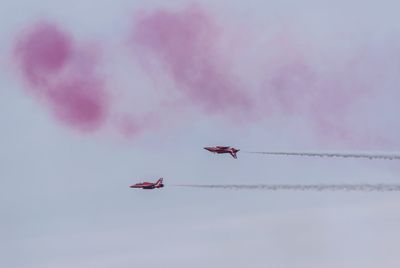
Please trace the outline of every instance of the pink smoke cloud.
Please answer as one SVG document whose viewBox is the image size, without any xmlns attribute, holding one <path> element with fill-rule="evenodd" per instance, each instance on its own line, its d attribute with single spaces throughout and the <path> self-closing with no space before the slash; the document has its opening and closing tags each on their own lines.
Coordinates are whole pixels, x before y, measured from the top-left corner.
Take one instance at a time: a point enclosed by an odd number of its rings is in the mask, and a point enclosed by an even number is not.
<svg viewBox="0 0 400 268">
<path fill-rule="evenodd" d="M 223 54 L 217 48 L 220 36 L 219 31 L 211 17 L 199 8 L 193 6 L 178 12 L 173 12 L 161 10 L 142 16 L 135 23 L 130 41 L 133 48 L 137 54 L 145 55 L 145 59 L 149 61 L 155 58 L 162 66 L 176 84 L 178 89 L 187 97 L 188 102 L 201 106 L 206 113 L 232 113 L 236 115 L 248 112 L 252 107 L 251 99 L 241 88 L 239 79 L 230 71 L 230 67 Z"/>
<path fill-rule="evenodd" d="M 269 118 L 273 116 L 299 116 L 308 120 L 314 131 L 320 139 L 341 141 L 358 146 L 385 140 L 386 134 L 370 127 L 375 123 L 364 124 L 367 115 L 359 112 L 366 109 L 375 109 L 374 104 L 370 102 L 369 107 L 363 102 L 379 92 L 379 82 L 374 70 L 363 67 L 369 65 L 374 66 L 376 59 L 370 56 L 374 51 L 361 52 L 357 50 L 365 44 L 350 43 L 354 47 L 344 51 L 336 50 L 334 46 L 327 50 L 324 43 L 302 33 L 291 30 L 287 26 L 276 34 L 269 37 L 261 49 L 256 45 L 265 33 L 259 32 L 240 46 L 243 51 L 236 49 L 236 53 L 232 54 L 229 62 L 220 44 L 227 43 L 224 27 L 217 23 L 215 18 L 200 8 L 192 6 L 178 12 L 159 10 L 141 16 L 137 19 L 131 34 L 130 43 L 137 57 L 143 57 L 147 63 L 155 61 L 161 64 L 163 73 L 168 75 L 176 84 L 179 91 L 187 98 L 187 102 L 201 106 L 206 113 L 228 115 L 237 115 L 244 112 L 252 118 Z M 250 52 L 254 54 L 252 65 L 258 66 L 252 73 L 241 65 L 242 57 Z M 241 71 L 240 78 L 232 72 L 231 62 L 235 62 Z M 385 70 L 389 66 L 380 66 Z M 257 90 L 259 95 L 253 95 Z"/>
<path fill-rule="evenodd" d="M 362 89 L 354 81 L 352 70 L 347 74 L 337 74 L 335 70 L 330 69 L 327 73 L 321 73 L 315 65 L 317 64 L 311 61 L 300 51 L 296 49 L 276 54 L 278 58 L 269 62 L 270 67 L 267 73 L 267 78 L 263 86 L 263 94 L 267 103 L 279 111 L 280 115 L 293 116 L 304 116 L 310 119 L 316 130 L 325 137 L 349 138 L 346 134 L 347 127 L 343 124 L 345 116 L 350 112 L 351 105 L 361 93 Z"/>
<path fill-rule="evenodd" d="M 112 119 L 124 137 L 135 137 L 145 129 L 163 127 L 172 128 L 171 121 L 178 121 L 191 116 L 190 107 L 199 107 L 203 115 L 220 115 L 222 119 L 244 118 L 252 124 L 257 119 L 264 119 L 284 117 L 298 117 L 307 121 L 319 139 L 338 141 L 359 146 L 382 143 L 389 144 L 396 138 L 400 128 L 395 118 L 389 118 L 381 108 L 390 104 L 390 113 L 398 113 L 398 109 L 393 100 L 398 98 L 398 92 L 382 89 L 383 81 L 393 81 L 384 88 L 392 87 L 399 81 L 392 77 L 399 67 L 389 63 L 397 46 L 388 48 L 386 44 L 378 48 L 370 48 L 356 40 L 347 40 L 351 45 L 343 51 L 332 46 L 325 48 L 329 41 L 314 39 L 300 30 L 296 31 L 287 26 L 276 34 L 266 33 L 265 27 L 256 28 L 254 35 L 249 34 L 236 45 L 229 41 L 235 39 L 227 34 L 230 25 L 221 23 L 216 17 L 194 5 L 180 11 L 158 10 L 137 16 L 129 35 L 129 47 L 134 56 L 130 63 L 146 64 L 137 79 L 144 75 L 160 77 L 164 80 L 154 85 L 140 84 L 130 77 L 122 85 L 123 94 L 114 94 L 112 108 L 110 104 L 110 95 L 102 75 L 98 72 L 99 62 L 98 55 L 85 48 L 57 26 L 49 23 L 38 23 L 22 33 L 15 45 L 15 54 L 22 76 L 28 85 L 32 95 L 39 97 L 62 123 L 80 130 L 96 130 Z M 115 55 L 115 47 L 108 47 L 109 56 Z M 127 52 L 122 50 L 118 53 L 126 60 Z M 124 65 L 116 71 L 123 72 L 128 68 Z M 119 67 L 122 63 L 117 59 L 114 66 Z M 234 54 L 225 49 L 233 46 Z M 241 31 L 247 32 L 242 24 Z M 133 99 L 120 96 L 130 96 L 129 91 Z"/>
<path fill-rule="evenodd" d="M 384 129 L 371 127 L 380 125 L 379 121 L 373 120 L 366 111 L 374 111 L 381 114 L 379 106 L 388 104 L 389 93 L 382 90 L 382 86 L 391 68 L 388 64 L 377 64 L 376 56 L 377 50 L 370 48 L 366 51 L 358 48 L 366 45 L 362 43 L 353 43 L 353 48 L 343 51 L 332 49 L 324 49 L 323 44 L 300 34 L 294 34 L 290 31 L 272 37 L 265 43 L 263 48 L 267 53 L 259 64 L 265 72 L 261 88 L 260 99 L 269 107 L 273 107 L 276 116 L 294 116 L 306 119 L 319 139 L 325 142 L 334 141 L 340 141 L 357 148 L 372 144 L 380 146 L 386 146 L 388 133 L 383 133 Z M 378 95 L 383 98 L 379 101 L 373 97 Z M 256 53 L 260 53 L 259 49 Z"/>
<path fill-rule="evenodd" d="M 17 40 L 15 46 L 15 58 L 21 71 L 23 77 L 34 95 L 44 100 L 45 103 L 59 120 L 67 125 L 82 131 L 91 131 L 97 129 L 103 125 L 107 119 L 109 111 L 109 102 L 103 79 L 96 71 L 96 56 L 87 50 L 78 47 L 70 35 L 59 29 L 56 25 L 45 22 L 40 22 L 22 33 Z"/>
</svg>

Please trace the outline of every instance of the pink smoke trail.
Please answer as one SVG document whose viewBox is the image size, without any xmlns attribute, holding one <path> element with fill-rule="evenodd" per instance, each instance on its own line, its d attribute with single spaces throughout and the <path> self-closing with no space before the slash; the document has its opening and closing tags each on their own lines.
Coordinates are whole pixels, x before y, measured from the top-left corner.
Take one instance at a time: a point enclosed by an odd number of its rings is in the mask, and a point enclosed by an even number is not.
<svg viewBox="0 0 400 268">
<path fill-rule="evenodd" d="M 365 66 L 377 66 L 375 58 L 377 51 L 371 50 L 366 53 L 362 53 L 356 49 L 364 44 L 353 44 L 353 48 L 347 52 L 323 49 L 323 44 L 309 37 L 287 31 L 271 38 L 265 45 L 264 50 L 271 56 L 263 58 L 264 63 L 265 77 L 262 83 L 260 98 L 266 105 L 274 110 L 278 116 L 294 116 L 306 119 L 318 138 L 325 141 L 343 141 L 355 147 L 363 147 L 367 144 L 373 143 L 381 145 L 385 144 L 384 140 L 388 135 L 380 129 L 373 129 L 369 127 L 378 122 L 367 119 L 367 114 L 363 110 L 380 113 L 380 109 L 376 108 L 383 104 L 371 97 L 377 95 L 389 97 L 380 89 L 385 76 L 379 73 L 391 69 L 390 65 L 381 65 L 378 69 Z M 367 124 L 361 124 L 366 121 L 371 121 Z"/>
<path fill-rule="evenodd" d="M 76 129 L 83 131 L 92 131 L 97 129 L 103 125 L 107 118 L 109 110 L 109 105 L 108 96 L 105 89 L 104 81 L 96 71 L 96 55 L 92 54 L 87 50 L 79 48 L 70 35 L 59 29 L 56 25 L 46 22 L 40 22 L 22 33 L 16 41 L 15 46 L 15 58 L 21 71 L 23 79 L 26 81 L 34 95 L 42 99 L 56 117 L 63 123 Z"/>
<path fill-rule="evenodd" d="M 161 10 L 140 17 L 135 24 L 132 32 L 131 41 L 132 48 L 136 50 L 136 55 L 141 54 L 149 61 L 155 58 L 161 64 L 172 79 L 177 84 L 177 88 L 187 97 L 188 102 L 199 105 L 208 113 L 232 113 L 236 115 L 246 113 L 251 109 L 252 104 L 250 99 L 243 91 L 237 78 L 232 73 L 224 57 L 217 48 L 220 34 L 211 17 L 199 8 L 193 6 L 178 12 L 173 12 Z"/>
<path fill-rule="evenodd" d="M 22 33 L 15 43 L 15 58 L 22 76 L 29 87 L 32 95 L 40 99 L 61 122 L 78 130 L 87 131 L 99 129 L 112 117 L 118 119 L 117 126 L 124 136 L 131 137 L 150 126 L 156 128 L 165 123 L 171 128 L 170 120 L 190 115 L 187 106 L 200 107 L 204 115 L 220 115 L 222 119 L 237 118 L 277 119 L 287 116 L 304 120 L 320 140 L 337 141 L 359 147 L 369 143 L 393 145 L 400 128 L 395 116 L 390 117 L 384 110 L 390 108 L 391 114 L 399 113 L 395 101 L 399 95 L 395 89 L 399 81 L 393 76 L 399 66 L 391 63 L 393 51 L 397 51 L 397 46 L 387 48 L 387 42 L 380 47 L 371 48 L 354 40 L 348 40 L 349 49 L 342 51 L 332 46 L 325 48 L 329 40 L 319 41 L 299 29 L 298 33 L 288 27 L 276 34 L 268 33 L 269 28 L 257 27 L 255 35 L 249 35 L 241 40 L 240 45 L 234 44 L 235 53 L 228 54 L 220 44 L 230 44 L 226 29 L 230 27 L 216 22 L 216 17 L 195 5 L 179 11 L 158 10 L 138 16 L 129 35 L 129 44 L 134 53 L 136 62 L 142 60 L 152 68 L 161 67 L 154 72 L 144 69 L 145 75 L 167 78 L 164 84 L 152 86 L 157 90 L 156 94 L 144 86 L 132 93 L 141 103 L 134 108 L 131 102 L 127 103 L 127 110 L 119 114 L 122 105 L 110 105 L 110 95 L 102 75 L 98 71 L 98 55 L 88 52 L 67 33 L 52 23 L 38 23 Z M 130 78 L 122 87 L 132 88 L 138 84 Z M 146 95 L 151 95 L 153 106 L 146 101 Z M 362 53 L 358 51 L 358 47 L 367 47 Z M 116 59 L 116 67 L 122 63 Z M 384 81 L 389 81 L 383 90 Z M 115 49 L 109 47 L 108 53 Z"/>
</svg>

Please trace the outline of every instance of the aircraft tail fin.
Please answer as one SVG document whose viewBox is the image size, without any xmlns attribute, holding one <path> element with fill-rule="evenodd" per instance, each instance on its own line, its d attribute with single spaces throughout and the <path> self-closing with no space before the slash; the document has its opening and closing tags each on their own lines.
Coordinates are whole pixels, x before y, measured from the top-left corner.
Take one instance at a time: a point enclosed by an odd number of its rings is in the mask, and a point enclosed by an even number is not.
<svg viewBox="0 0 400 268">
<path fill-rule="evenodd" d="M 163 184 L 163 178 L 161 178 L 156 182 L 156 186 L 159 186 Z"/>
<path fill-rule="evenodd" d="M 231 154 L 233 157 L 233 158 L 237 159 L 237 152 L 241 151 L 239 150 L 241 149 L 232 148 Z"/>
</svg>

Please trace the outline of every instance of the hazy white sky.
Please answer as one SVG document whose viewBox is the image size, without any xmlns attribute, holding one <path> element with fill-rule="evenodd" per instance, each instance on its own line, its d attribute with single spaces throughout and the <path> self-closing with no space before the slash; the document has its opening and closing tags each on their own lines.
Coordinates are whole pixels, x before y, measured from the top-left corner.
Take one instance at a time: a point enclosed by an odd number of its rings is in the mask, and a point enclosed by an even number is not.
<svg viewBox="0 0 400 268">
<path fill-rule="evenodd" d="M 360 60 L 364 67 L 358 73 L 357 81 L 364 81 L 375 86 L 371 94 L 352 104 L 360 109 L 348 111 L 343 118 L 348 135 L 328 137 L 315 125 L 311 115 L 295 110 L 288 113 L 275 112 L 273 116 L 257 116 L 248 122 L 205 113 L 200 109 L 183 109 L 161 118 L 162 122 L 127 140 L 108 126 L 99 131 L 83 134 L 60 123 L 38 98 L 34 97 L 20 77 L 11 53 L 15 38 L 22 30 L 40 20 L 49 20 L 68 30 L 78 41 L 89 42 L 94 39 L 104 51 L 114 51 L 101 56 L 107 63 L 103 71 L 112 78 L 109 84 L 142 89 L 129 93 L 137 99 L 135 109 L 158 110 L 153 94 L 158 86 L 177 87 L 157 68 L 149 72 L 163 78 L 155 82 L 139 64 L 128 65 L 122 50 L 135 17 L 158 8 L 174 11 L 190 5 L 193 1 L 82 1 L 4 1 L 0 3 L 0 126 L 0 267 L 14 268 L 161 267 L 327 267 L 394 267 L 399 267 L 400 225 L 400 198 L 398 193 L 284 192 L 181 189 L 167 184 L 216 183 L 399 183 L 399 163 L 394 161 L 276 157 L 239 153 L 237 161 L 226 155 L 215 156 L 202 149 L 206 145 L 230 145 L 246 150 L 341 150 L 352 149 L 400 151 L 396 139 L 399 133 L 398 110 L 400 32 L 397 1 L 245 1 L 204 1 L 197 3 L 226 31 L 226 35 L 238 41 L 230 46 L 242 51 L 251 39 L 254 50 L 233 55 L 233 72 L 239 72 L 240 81 L 249 86 L 249 90 L 266 82 L 251 79 L 260 76 L 263 58 L 270 59 L 272 53 L 256 54 L 272 34 L 285 29 L 312 44 L 304 55 L 311 58 L 319 73 L 324 75 L 332 69 L 324 63 L 341 65 L 341 59 L 351 60 L 353 54 L 365 49 Z M 144 180 L 154 180 L 162 175 L 167 186 L 161 190 L 145 191 L 128 189 L 129 184 Z"/>
</svg>

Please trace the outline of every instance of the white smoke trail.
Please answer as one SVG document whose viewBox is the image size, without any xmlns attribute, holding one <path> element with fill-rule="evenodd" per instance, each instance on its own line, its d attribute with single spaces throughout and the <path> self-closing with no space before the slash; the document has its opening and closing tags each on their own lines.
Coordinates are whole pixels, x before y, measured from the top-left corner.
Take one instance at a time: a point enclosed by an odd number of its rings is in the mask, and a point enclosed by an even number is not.
<svg viewBox="0 0 400 268">
<path fill-rule="evenodd" d="M 400 154 L 380 153 L 353 153 L 331 152 L 271 152 L 243 151 L 246 153 L 260 154 L 273 155 L 297 156 L 320 157 L 330 157 L 353 158 L 363 158 L 371 159 L 394 160 L 400 160 Z"/>
<path fill-rule="evenodd" d="M 184 187 L 203 188 L 218 189 L 241 190 L 256 190 L 279 191 L 334 191 L 357 192 L 396 192 L 400 191 L 400 184 L 274 184 L 259 184 L 251 185 L 229 184 L 222 184 L 218 185 L 214 184 L 205 184 L 201 185 L 193 184 L 189 184 L 185 185 L 176 185 L 174 186 Z"/>
</svg>

